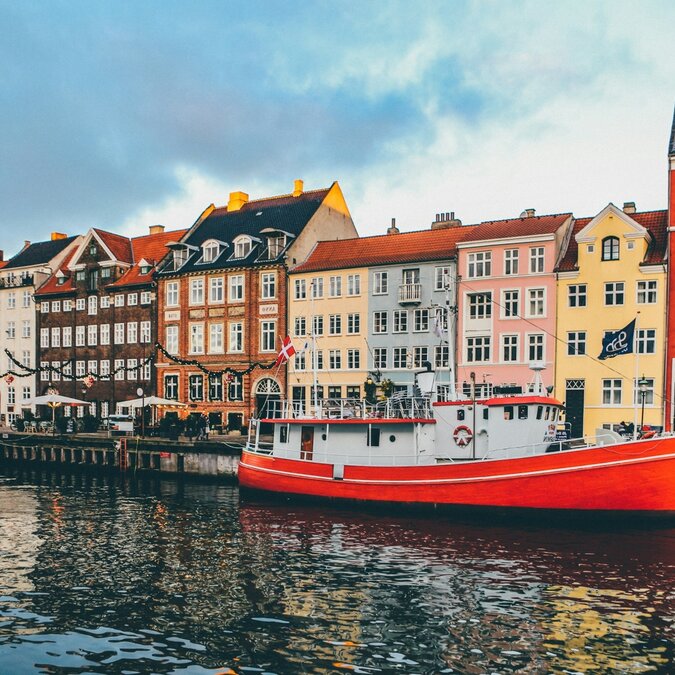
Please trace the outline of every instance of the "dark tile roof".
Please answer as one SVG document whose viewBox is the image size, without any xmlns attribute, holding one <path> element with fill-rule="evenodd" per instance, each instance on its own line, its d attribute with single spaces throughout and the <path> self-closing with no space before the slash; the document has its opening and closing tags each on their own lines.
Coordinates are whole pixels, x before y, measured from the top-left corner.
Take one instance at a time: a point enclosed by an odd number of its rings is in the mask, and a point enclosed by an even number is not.
<svg viewBox="0 0 675 675">
<path fill-rule="evenodd" d="M 588 217 L 574 220 L 571 233 L 568 242 L 567 248 L 556 270 L 557 271 L 574 271 L 577 269 L 578 245 L 575 236 L 579 232 L 593 219 Z"/>
<path fill-rule="evenodd" d="M 45 264 L 61 252 L 77 238 L 73 236 L 66 238 L 33 243 L 17 254 L 8 261 L 4 269 L 6 269 Z"/>
<path fill-rule="evenodd" d="M 293 269 L 291 273 L 301 273 L 315 271 L 401 263 L 418 262 L 449 259 L 455 256 L 457 242 L 470 236 L 477 226 L 462 226 L 445 229 L 428 230 L 388 235 L 319 242 L 305 262 Z"/>
<path fill-rule="evenodd" d="M 241 209 L 231 212 L 225 207 L 215 209 L 180 242 L 199 248 L 194 252 L 177 273 L 203 272 L 216 269 L 250 266 L 254 264 L 263 251 L 260 245 L 254 246 L 250 255 L 246 259 L 230 260 L 233 250 L 232 242 L 238 236 L 243 234 L 262 239 L 265 235 L 260 233 L 267 228 L 286 232 L 296 237 L 300 234 L 328 194 L 331 188 L 307 191 L 296 197 L 289 195 L 249 201 Z M 201 244 L 210 239 L 215 239 L 229 244 L 213 262 L 205 264 L 197 263 L 201 256 Z M 159 274 L 175 274 L 172 268 L 167 268 Z"/>
</svg>

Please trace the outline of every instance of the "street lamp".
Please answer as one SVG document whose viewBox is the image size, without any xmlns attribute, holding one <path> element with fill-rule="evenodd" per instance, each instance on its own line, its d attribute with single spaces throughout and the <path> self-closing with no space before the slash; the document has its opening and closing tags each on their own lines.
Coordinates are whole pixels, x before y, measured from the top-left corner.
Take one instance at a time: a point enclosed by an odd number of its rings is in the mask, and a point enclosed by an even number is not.
<svg viewBox="0 0 675 675">
<path fill-rule="evenodd" d="M 645 379 L 644 374 L 638 382 L 638 387 L 641 399 L 641 418 L 640 431 L 642 432 L 644 425 L 644 413 L 646 397 L 650 381 Z"/>
<path fill-rule="evenodd" d="M 141 397 L 142 401 L 141 413 L 141 437 L 144 437 L 145 433 L 145 394 L 143 388 L 139 387 L 136 392 L 137 396 Z"/>
</svg>

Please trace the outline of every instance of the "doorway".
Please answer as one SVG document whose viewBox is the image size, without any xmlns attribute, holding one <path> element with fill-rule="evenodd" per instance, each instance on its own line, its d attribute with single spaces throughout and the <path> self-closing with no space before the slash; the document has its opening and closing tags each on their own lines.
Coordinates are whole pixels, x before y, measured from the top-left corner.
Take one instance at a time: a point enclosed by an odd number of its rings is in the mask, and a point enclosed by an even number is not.
<svg viewBox="0 0 675 675">
<path fill-rule="evenodd" d="M 256 417 L 261 420 L 266 418 L 270 419 L 281 417 L 281 408 L 279 404 L 281 397 L 281 390 L 279 384 L 273 378 L 264 378 L 257 384 L 255 392 L 256 410 Z M 260 434 L 271 434 L 274 426 L 270 423 L 260 423 Z"/>
<path fill-rule="evenodd" d="M 300 459 L 312 461 L 313 457 L 314 426 L 302 426 L 301 431 L 301 436 Z"/>
<path fill-rule="evenodd" d="M 585 379 L 578 380 L 566 380 L 566 395 L 565 400 L 566 416 L 566 420 L 570 425 L 571 438 L 581 438 L 584 434 L 584 411 L 585 389 Z"/>
</svg>

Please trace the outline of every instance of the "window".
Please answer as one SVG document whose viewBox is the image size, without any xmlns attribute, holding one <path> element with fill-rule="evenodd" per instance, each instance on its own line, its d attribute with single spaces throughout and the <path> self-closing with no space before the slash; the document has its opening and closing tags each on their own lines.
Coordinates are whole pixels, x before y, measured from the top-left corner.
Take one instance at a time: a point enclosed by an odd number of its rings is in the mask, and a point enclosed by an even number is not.
<svg viewBox="0 0 675 675">
<path fill-rule="evenodd" d="M 624 305 L 624 282 L 607 282 L 604 286 L 605 305 L 608 306 Z"/>
<path fill-rule="evenodd" d="M 147 291 L 145 291 L 140 293 L 140 299 L 141 305 L 147 305 L 151 303 L 151 293 Z"/>
<path fill-rule="evenodd" d="M 46 381 L 48 382 L 50 378 L 50 374 L 49 370 L 45 370 L 49 367 L 49 362 L 47 361 L 41 361 L 40 364 L 41 370 L 40 377 L 41 381 Z"/>
<path fill-rule="evenodd" d="M 27 308 L 31 306 L 31 292 L 29 291 L 23 291 L 22 298 L 22 306 L 23 308 Z M 65 303 L 67 301 L 64 301 L 64 305 Z M 65 306 L 64 309 L 65 311 Z"/>
<path fill-rule="evenodd" d="M 393 369 L 403 369 L 407 367 L 407 347 L 393 347 Z"/>
<path fill-rule="evenodd" d="M 51 310 L 53 313 L 57 313 L 61 311 L 61 302 L 59 301 L 52 301 L 51 306 Z M 94 296 L 93 296 L 95 301 L 96 297 Z"/>
<path fill-rule="evenodd" d="M 212 262 L 216 260 L 220 253 L 220 247 L 218 243 L 214 241 L 208 241 L 203 244 L 202 249 L 202 263 L 208 263 Z"/>
<path fill-rule="evenodd" d="M 125 373 L 124 371 L 125 363 L 124 359 L 115 359 L 114 364 L 114 380 L 121 381 L 125 379 Z"/>
<path fill-rule="evenodd" d="M 482 319 L 489 319 L 492 315 L 492 296 L 491 292 L 486 292 L 484 293 L 472 293 L 467 296 L 469 308 L 469 318 L 473 320 Z"/>
<path fill-rule="evenodd" d="M 83 298 L 78 298 L 76 301 L 76 311 L 83 311 L 85 308 L 85 299 Z"/>
<path fill-rule="evenodd" d="M 209 389 L 209 401 L 223 401 L 223 379 L 221 375 L 209 375 L 208 379 Z"/>
<path fill-rule="evenodd" d="M 519 270 L 519 249 L 507 249 L 504 253 L 504 275 L 517 275 Z"/>
<path fill-rule="evenodd" d="M 302 300 L 306 299 L 306 279 L 296 279 L 294 282 L 294 300 Z"/>
<path fill-rule="evenodd" d="M 429 309 L 415 309 L 414 312 L 414 323 L 413 330 L 416 332 L 428 332 L 429 328 Z"/>
<path fill-rule="evenodd" d="M 138 322 L 129 322 L 127 325 L 127 344 L 136 344 L 138 341 Z"/>
<path fill-rule="evenodd" d="M 125 324 L 121 322 L 114 324 L 114 344 L 119 345 L 124 344 L 125 332 Z"/>
<path fill-rule="evenodd" d="M 502 341 L 502 362 L 518 362 L 519 358 L 519 336 L 517 335 L 502 335 L 501 339 Z"/>
<path fill-rule="evenodd" d="M 172 355 L 176 355 L 179 353 L 178 336 L 178 325 L 167 325 L 166 328 L 166 343 L 165 347 L 168 353 Z"/>
<path fill-rule="evenodd" d="M 190 255 L 189 251 L 184 245 L 179 248 L 175 248 L 173 251 L 173 265 L 174 270 L 177 270 L 184 265 L 187 261 Z"/>
<path fill-rule="evenodd" d="M 330 276 L 329 281 L 329 297 L 340 297 L 342 294 L 341 284 L 342 280 L 341 276 Z"/>
<path fill-rule="evenodd" d="M 93 295 L 88 297 L 87 305 L 87 309 L 88 315 L 97 315 L 98 306 L 97 308 L 98 301 L 97 296 Z"/>
<path fill-rule="evenodd" d="M 100 324 L 100 345 L 110 345 L 110 324 Z M 64 346 L 66 346 L 65 343 L 66 339 L 65 328 L 64 329 Z M 70 343 L 70 335 L 68 335 L 68 340 Z"/>
<path fill-rule="evenodd" d="M 179 374 L 166 374 L 164 377 L 164 397 L 171 400 L 178 400 L 178 392 Z"/>
<path fill-rule="evenodd" d="M 341 369 L 341 351 L 338 349 L 329 350 L 329 369 L 334 370 Z"/>
<path fill-rule="evenodd" d="M 347 349 L 347 369 L 358 369 L 361 367 L 360 360 L 360 349 Z"/>
<path fill-rule="evenodd" d="M 468 254 L 468 278 L 474 278 L 487 277 L 491 275 L 491 252 L 489 251 Z"/>
<path fill-rule="evenodd" d="M 544 334 L 530 334 L 528 337 L 528 361 L 544 361 Z"/>
<path fill-rule="evenodd" d="M 449 349 L 448 345 L 436 345 L 434 348 L 434 367 L 437 369 L 448 368 L 449 362 Z"/>
<path fill-rule="evenodd" d="M 276 335 L 276 321 L 261 321 L 261 345 L 260 352 L 271 352 L 275 351 Z"/>
<path fill-rule="evenodd" d="M 211 277 L 209 280 L 209 303 L 213 304 L 220 303 L 224 302 L 224 277 Z"/>
<path fill-rule="evenodd" d="M 111 278 L 111 272 L 112 272 L 111 268 L 107 267 L 105 267 L 101 269 L 101 277 L 107 279 Z"/>
<path fill-rule="evenodd" d="M 377 311 L 373 313 L 373 334 L 382 334 L 387 332 L 388 328 L 388 313 L 385 311 Z"/>
<path fill-rule="evenodd" d="M 373 369 L 387 369 L 387 348 L 378 348 L 373 348 Z"/>
<path fill-rule="evenodd" d="M 211 323 L 209 329 L 209 353 L 217 354 L 224 353 L 223 323 Z"/>
<path fill-rule="evenodd" d="M 100 299 L 100 309 L 106 309 L 110 307 L 110 296 L 101 296 Z M 64 301 L 64 311 L 70 311 L 72 308 L 72 301 Z"/>
<path fill-rule="evenodd" d="M 125 299 L 123 294 L 118 294 L 114 296 L 114 303 L 115 307 L 123 307 Z M 78 306 L 80 301 L 78 298 Z M 82 298 L 82 303 L 84 303 L 84 301 Z M 84 309 L 84 307 L 81 308 Z M 78 308 L 79 310 L 79 305 Z"/>
<path fill-rule="evenodd" d="M 62 341 L 63 347 L 72 347 L 72 327 L 64 327 L 62 330 Z M 109 339 L 107 343 L 103 343 L 103 331 L 101 337 L 101 344 L 109 344 Z M 103 325 L 101 328 L 103 329 Z M 109 332 L 108 335 L 109 338 Z"/>
<path fill-rule="evenodd" d="M 261 295 L 262 299 L 274 299 L 276 296 L 276 273 L 263 273 L 261 276 Z"/>
<path fill-rule="evenodd" d="M 201 323 L 191 323 L 189 329 L 189 334 L 190 338 L 189 343 L 189 354 L 204 354 L 204 325 Z"/>
<path fill-rule="evenodd" d="M 347 315 L 347 334 L 356 334 L 360 333 L 360 313 L 351 313 Z"/>
<path fill-rule="evenodd" d="M 634 405 L 641 405 L 643 402 L 643 394 L 640 390 L 639 385 L 640 379 L 644 379 L 645 383 L 644 400 L 644 405 L 654 405 L 654 400 L 655 380 L 652 378 L 641 378 L 637 380 L 633 379 Z"/>
<path fill-rule="evenodd" d="M 503 314 L 502 318 L 506 319 L 509 318 L 519 318 L 519 290 L 506 290 L 502 292 L 502 308 Z"/>
<path fill-rule="evenodd" d="M 243 275 L 233 275 L 228 278 L 229 290 L 229 302 L 240 302 L 244 300 L 244 279 Z"/>
<path fill-rule="evenodd" d="M 312 298 L 323 298 L 324 293 L 323 286 L 324 286 L 322 277 L 314 277 L 311 281 L 311 292 Z"/>
<path fill-rule="evenodd" d="M 7 300 L 7 305 L 8 309 L 14 309 L 16 306 L 16 292 L 12 291 L 8 293 Z M 48 302 L 47 305 L 48 307 Z"/>
<path fill-rule="evenodd" d="M 110 361 L 106 359 L 100 361 L 100 375 L 103 376 L 108 377 L 110 373 Z"/>
<path fill-rule="evenodd" d="M 408 310 L 394 310 L 393 315 L 393 333 L 403 333 L 408 331 Z"/>
<path fill-rule="evenodd" d="M 96 346 L 98 337 L 98 325 L 88 325 L 87 328 L 87 346 Z"/>
<path fill-rule="evenodd" d="M 294 336 L 298 337 L 302 337 L 306 335 L 306 317 L 302 316 L 298 317 L 295 317 L 294 322 Z"/>
<path fill-rule="evenodd" d="M 342 386 L 328 386 L 328 390 L 327 394 L 329 399 L 338 399 L 342 397 Z"/>
<path fill-rule="evenodd" d="M 12 385 L 7 388 L 7 403 L 12 406 L 16 404 L 16 396 L 15 389 Z"/>
<path fill-rule="evenodd" d="M 228 386 L 228 401 L 239 401 L 243 400 L 243 395 L 242 376 L 238 375 L 234 375 L 229 379 Z"/>
<path fill-rule="evenodd" d="M 637 333 L 636 342 L 637 352 L 640 354 L 652 354 L 656 353 L 656 329 L 638 329 Z"/>
<path fill-rule="evenodd" d="M 413 349 L 413 366 L 416 368 L 420 368 L 424 367 L 425 362 L 428 362 L 428 346 L 415 346 Z"/>
<path fill-rule="evenodd" d="M 268 259 L 272 260 L 278 257 L 282 252 L 285 246 L 285 235 L 281 234 L 277 234 L 268 237 Z"/>
<path fill-rule="evenodd" d="M 252 240 L 248 237 L 238 237 L 234 242 L 234 258 L 243 258 L 247 257 L 250 253 L 252 249 Z"/>
<path fill-rule="evenodd" d="M 42 328 L 40 332 L 40 348 L 49 348 L 49 334 L 50 336 L 49 328 Z"/>
<path fill-rule="evenodd" d="M 229 324 L 229 352 L 243 352 L 243 324 L 240 322 L 234 322 Z"/>
<path fill-rule="evenodd" d="M 528 317 L 545 317 L 545 289 L 528 289 Z"/>
<path fill-rule="evenodd" d="M 138 294 L 136 293 L 129 293 L 127 297 L 127 305 L 130 306 L 136 306 L 138 303 Z"/>
<path fill-rule="evenodd" d="M 75 338 L 75 342 L 76 346 L 80 347 L 81 346 L 85 346 L 85 341 L 86 337 L 85 333 L 86 327 L 84 326 L 76 326 Z"/>
<path fill-rule="evenodd" d="M 568 286 L 568 307 L 585 307 L 587 304 L 587 284 L 578 284 Z"/>
<path fill-rule="evenodd" d="M 166 285 L 166 306 L 171 307 L 178 306 L 179 302 L 179 281 L 169 281 Z"/>
<path fill-rule="evenodd" d="M 545 251 L 544 247 L 535 247 L 529 249 L 530 259 L 530 274 L 544 273 Z"/>
<path fill-rule="evenodd" d="M 30 399 L 31 397 L 31 387 L 29 386 L 23 386 L 22 391 L 22 399 L 25 401 Z"/>
<path fill-rule="evenodd" d="M 602 239 L 602 261 L 610 261 L 619 260 L 619 238 L 612 236 Z"/>
<path fill-rule="evenodd" d="M 388 271 L 377 271 L 374 273 L 373 290 L 373 295 L 384 295 L 388 293 Z"/>
<path fill-rule="evenodd" d="M 485 362 L 490 361 L 491 338 L 488 336 L 480 336 L 476 337 L 471 337 L 467 338 L 467 362 Z"/>
<path fill-rule="evenodd" d="M 449 283 L 450 279 L 450 268 L 446 266 L 436 267 L 434 271 L 434 280 L 435 278 L 434 289 L 436 291 L 444 291 Z"/>
<path fill-rule="evenodd" d="M 22 353 L 22 357 L 21 361 L 22 365 L 30 369 L 32 360 L 31 357 L 31 352 L 28 350 L 23 350 Z"/>
<path fill-rule="evenodd" d="M 204 399 L 203 380 L 203 376 L 199 374 L 193 374 L 189 376 L 188 380 L 189 388 L 189 399 L 192 401 L 201 401 Z"/>
<path fill-rule="evenodd" d="M 349 296 L 353 296 L 360 295 L 361 292 L 360 287 L 360 274 L 353 274 L 348 276 L 347 293 Z"/>
<path fill-rule="evenodd" d="M 135 381 L 139 379 L 138 364 L 137 359 L 127 359 L 127 379 L 130 381 Z"/>
<path fill-rule="evenodd" d="M 202 278 L 190 279 L 190 305 L 204 305 L 204 279 Z"/>
<path fill-rule="evenodd" d="M 657 280 L 650 280 L 648 281 L 637 281 L 637 304 L 655 304 L 657 301 Z"/>
<path fill-rule="evenodd" d="M 340 335 L 342 332 L 341 314 L 330 314 L 329 317 L 329 335 Z"/>
<path fill-rule="evenodd" d="M 43 301 L 40 305 L 40 309 L 41 313 L 49 313 L 49 306 L 50 306 L 49 302 Z"/>
<path fill-rule="evenodd" d="M 30 338 L 31 336 L 31 324 L 30 320 L 23 320 L 22 323 L 22 337 L 25 338 Z"/>
<path fill-rule="evenodd" d="M 313 317 L 313 336 L 322 336 L 324 333 L 324 324 L 322 315 L 317 315 Z"/>
<path fill-rule="evenodd" d="M 586 354 L 586 331 L 567 332 L 567 354 L 572 356 L 575 355 L 582 355 Z"/>
<path fill-rule="evenodd" d="M 140 321 L 140 340 L 141 344 L 149 344 L 151 341 L 151 321 Z"/>
<path fill-rule="evenodd" d="M 603 405 L 621 405 L 622 395 L 622 379 L 603 379 L 602 384 L 602 401 Z"/>
<path fill-rule="evenodd" d="M 9 339 L 15 339 L 16 335 L 16 326 L 14 321 L 9 321 L 7 324 L 6 334 Z M 59 345 L 54 345 L 57 346 Z"/>
</svg>

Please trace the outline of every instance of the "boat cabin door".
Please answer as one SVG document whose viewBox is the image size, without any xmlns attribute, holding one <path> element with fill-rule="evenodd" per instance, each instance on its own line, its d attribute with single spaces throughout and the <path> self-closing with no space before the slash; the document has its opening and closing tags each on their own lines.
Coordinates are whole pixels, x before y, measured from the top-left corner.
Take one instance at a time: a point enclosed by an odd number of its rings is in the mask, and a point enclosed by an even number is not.
<svg viewBox="0 0 675 675">
<path fill-rule="evenodd" d="M 302 426 L 301 431 L 301 439 L 300 458 L 304 460 L 313 460 L 314 426 Z"/>
</svg>

